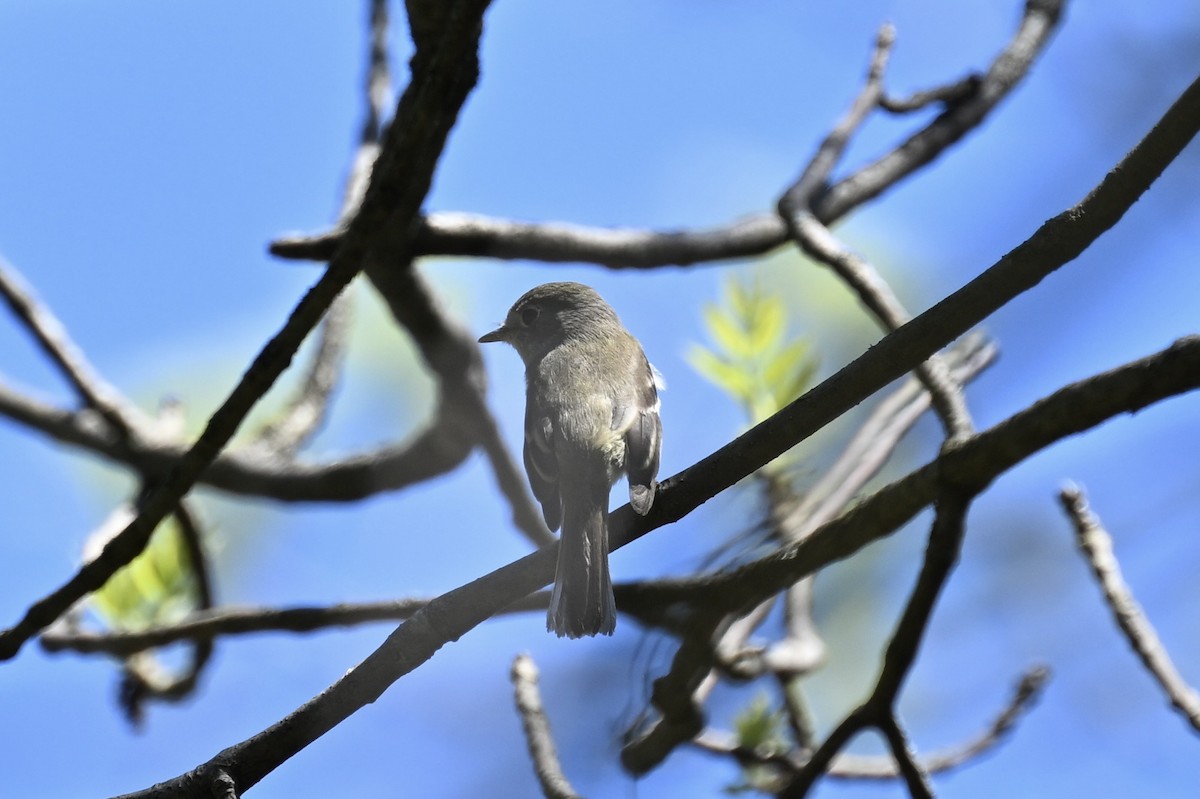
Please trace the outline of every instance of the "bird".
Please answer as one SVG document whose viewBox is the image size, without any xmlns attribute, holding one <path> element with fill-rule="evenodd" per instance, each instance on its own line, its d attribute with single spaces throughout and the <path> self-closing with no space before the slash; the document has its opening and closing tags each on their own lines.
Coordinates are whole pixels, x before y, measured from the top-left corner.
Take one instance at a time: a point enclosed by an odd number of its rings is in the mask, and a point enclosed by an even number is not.
<svg viewBox="0 0 1200 799">
<path fill-rule="evenodd" d="M 655 499 L 662 440 L 658 377 L 637 339 L 625 329 L 612 307 L 593 288 L 577 282 L 551 282 L 530 289 L 514 303 L 500 327 L 478 338 L 480 343 L 506 342 L 514 348 L 525 365 L 526 399 L 523 460 L 528 479 L 548 527 L 561 532 L 555 580 L 547 616 L 547 629 L 560 637 L 576 638 L 613 633 L 617 619 L 608 559 L 608 506 L 611 487 L 623 473 L 628 479 L 630 505 L 638 515 L 648 514 Z"/>
</svg>

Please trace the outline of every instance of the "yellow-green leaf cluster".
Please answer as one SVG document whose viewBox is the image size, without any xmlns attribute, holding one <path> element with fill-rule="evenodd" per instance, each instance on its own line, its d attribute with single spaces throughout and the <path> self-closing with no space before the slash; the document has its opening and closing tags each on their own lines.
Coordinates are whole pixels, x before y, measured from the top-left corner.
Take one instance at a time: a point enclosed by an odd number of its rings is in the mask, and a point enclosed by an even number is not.
<svg viewBox="0 0 1200 799">
<path fill-rule="evenodd" d="M 771 710 L 769 697 L 764 693 L 759 693 L 737 717 L 734 723 L 737 745 L 742 749 L 756 753 L 759 757 L 768 758 L 785 753 L 789 749 L 783 733 L 785 718 L 783 710 Z M 726 787 L 725 792 L 731 795 L 750 793 L 774 792 L 777 788 L 777 774 L 774 768 L 765 764 L 744 764 L 742 770 L 741 781 Z"/>
<path fill-rule="evenodd" d="M 110 578 L 91 598 L 92 607 L 110 627 L 125 630 L 136 630 L 176 621 L 196 606 L 198 593 L 194 568 L 177 521 L 172 517 L 157 528 L 146 548 L 140 555 Z"/>
<path fill-rule="evenodd" d="M 721 304 L 708 304 L 704 310 L 705 325 L 714 343 L 710 348 L 696 343 L 688 354 L 689 363 L 703 376 L 729 394 L 744 408 L 752 425 L 770 416 L 793 400 L 809 385 L 816 367 L 809 342 L 801 338 L 788 338 L 787 308 L 782 298 L 763 289 L 758 282 L 732 278 L 726 283 Z"/>
</svg>

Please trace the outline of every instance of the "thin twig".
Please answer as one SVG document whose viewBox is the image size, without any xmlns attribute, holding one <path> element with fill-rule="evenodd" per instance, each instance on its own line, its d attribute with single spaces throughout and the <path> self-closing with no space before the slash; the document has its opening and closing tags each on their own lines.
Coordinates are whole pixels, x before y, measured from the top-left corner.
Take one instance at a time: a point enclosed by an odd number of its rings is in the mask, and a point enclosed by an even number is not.
<svg viewBox="0 0 1200 799">
<path fill-rule="evenodd" d="M 1012 731 L 1022 715 L 1030 710 L 1041 694 L 1049 678 L 1049 670 L 1039 666 L 1028 670 L 1020 679 L 1009 702 L 987 728 L 968 741 L 925 756 L 920 762 L 921 768 L 929 774 L 943 773 L 966 764 L 995 747 Z M 828 772 L 830 778 L 861 780 L 866 779 L 894 779 L 900 775 L 892 758 L 840 754 L 833 762 Z"/>
<path fill-rule="evenodd" d="M 864 259 L 849 250 L 804 206 L 787 206 L 781 201 L 780 210 L 787 218 L 791 232 L 804 252 L 817 261 L 827 266 L 855 291 L 860 300 L 872 313 L 887 331 L 895 330 L 910 320 L 910 316 L 881 275 Z M 954 382 L 946 365 L 937 354 L 916 369 L 917 376 L 929 391 L 933 406 L 948 437 L 961 438 L 970 434 L 974 428 L 960 386 Z"/>
<path fill-rule="evenodd" d="M 685 609 L 720 615 L 722 606 L 732 613 L 752 607 L 796 581 L 850 555 L 906 523 L 931 502 L 939 491 L 941 473 L 953 474 L 963 484 L 981 489 L 1001 474 L 1056 440 L 1085 431 L 1117 414 L 1143 408 L 1174 382 L 1173 394 L 1200 388 L 1200 337 L 1191 337 L 1154 356 L 1068 386 L 999 424 L 942 453 L 930 464 L 883 488 L 792 546 L 727 572 L 655 584 L 630 591 L 621 610 L 651 624 L 656 617 L 653 608 L 671 608 L 676 627 Z M 687 737 L 673 737 L 687 728 L 674 724 L 646 731 L 622 751 L 623 762 L 648 771 Z M 707 657 L 676 658 L 671 668 L 706 670 L 699 673 L 670 672 L 656 682 L 655 701 L 677 706 L 712 666 L 711 652 Z M 620 546 L 673 519 L 642 518 L 622 509 L 614 515 L 613 546 Z M 673 482 L 668 482 L 665 503 L 674 510 Z M 722 460 L 709 456 L 714 468 L 725 468 Z"/>
<path fill-rule="evenodd" d="M 1116 623 L 1147 670 L 1164 691 L 1172 705 L 1194 730 L 1200 732 L 1200 696 L 1179 673 L 1153 627 L 1122 577 L 1119 563 L 1114 552 L 1112 539 L 1097 516 L 1091 511 L 1081 488 L 1070 486 L 1060 492 L 1061 504 L 1073 523 L 1079 548 L 1089 564 Z"/>
<path fill-rule="evenodd" d="M 883 97 L 883 79 L 895 34 L 891 25 L 884 25 L 879 33 L 865 84 L 849 111 L 825 138 L 799 178 L 780 197 L 777 206 L 791 236 L 806 254 L 828 267 L 849 286 L 887 331 L 892 331 L 909 321 L 910 316 L 885 280 L 869 263 L 846 248 L 817 217 L 813 208 L 818 193 L 825 185 L 851 139 Z M 960 438 L 970 434 L 973 428 L 961 390 L 951 379 L 947 368 L 937 355 L 917 369 L 917 374 L 929 391 L 935 408 L 948 436 Z"/>
<path fill-rule="evenodd" d="M 1030 710 L 1040 697 L 1049 679 L 1049 669 L 1039 666 L 1026 671 L 1018 682 L 1009 701 L 986 728 L 967 741 L 927 755 L 919 760 L 919 767 L 928 774 L 937 774 L 953 770 L 969 763 L 1002 743 L 1023 715 Z M 739 746 L 733 735 L 709 728 L 690 742 L 701 749 L 717 754 L 735 756 L 739 761 L 779 766 L 793 773 L 803 767 L 807 756 L 807 747 L 801 737 L 799 750 L 784 754 L 751 752 Z M 828 778 L 844 780 L 893 780 L 901 777 L 893 757 L 839 754 L 832 759 L 827 771 Z"/>
<path fill-rule="evenodd" d="M 1065 0 L 1027 0 L 1019 26 L 1013 37 L 981 77 L 977 92 L 960 102 L 949 106 L 930 123 L 873 163 L 865 166 L 834 185 L 818 199 L 813 208 L 818 220 L 827 225 L 851 210 L 887 191 L 906 177 L 945 154 L 952 145 L 979 127 L 984 118 L 1029 74 L 1034 59 L 1045 49 L 1061 18 Z"/>
<path fill-rule="evenodd" d="M 177 623 L 135 631 L 89 632 L 66 626 L 54 625 L 39 637 L 43 649 L 48 652 L 102 653 L 117 656 L 123 656 L 181 641 L 212 639 L 217 637 L 275 632 L 310 633 L 371 623 L 404 621 L 430 602 L 428 598 L 411 598 L 389 601 L 280 608 L 237 607 L 228 606 L 196 612 Z M 546 609 L 549 596 L 547 592 L 535 592 L 498 611 L 495 616 Z"/>
<path fill-rule="evenodd" d="M 351 319 L 353 295 L 346 291 L 335 299 L 321 324 L 317 345 L 298 389 L 278 418 L 263 429 L 247 447 L 261 447 L 278 456 L 289 457 L 302 448 L 325 421 L 331 397 L 341 377 L 348 331 Z"/>
<path fill-rule="evenodd" d="M 856 734 L 869 727 L 878 728 L 888 741 L 899 770 L 914 797 L 933 796 L 927 777 L 916 765 L 913 754 L 895 716 L 895 705 L 902 685 L 914 662 L 937 600 L 956 561 L 961 547 L 965 518 L 975 491 L 962 488 L 952 488 L 939 482 L 935 516 L 920 574 L 885 650 L 882 669 L 870 696 L 843 720 L 780 794 L 781 799 L 799 799 L 805 796 L 819 778 L 825 774 L 833 759 Z"/>
<path fill-rule="evenodd" d="M 133 428 L 145 425 L 146 419 L 99 375 L 70 337 L 64 326 L 50 310 L 38 300 L 12 265 L 0 257 L 0 294 L 14 315 L 31 334 L 39 346 L 88 407 L 100 414 L 119 438 L 127 438 Z"/>
<path fill-rule="evenodd" d="M 882 719 L 880 727 L 888 744 L 899 771 L 913 799 L 933 799 L 933 791 L 929 780 L 929 776 L 917 760 L 913 749 L 905 732 L 901 727 L 894 713 L 890 713 Z"/>
<path fill-rule="evenodd" d="M 941 481 L 935 505 L 935 516 L 918 578 L 884 653 L 882 669 L 870 701 L 890 710 L 894 707 L 902 685 L 914 663 L 937 601 L 960 554 L 967 512 L 977 489 L 966 483 L 952 486 Z"/>
<path fill-rule="evenodd" d="M 798 538 L 832 518 L 881 470 L 905 433 L 913 426 L 930 405 L 930 396 L 918 379 L 911 378 L 879 402 L 830 466 L 822 471 L 821 478 L 812 486 L 789 516 L 787 524 L 796 530 Z M 954 382 L 965 384 L 973 379 L 996 359 L 999 350 L 995 343 L 982 334 L 966 336 L 959 344 L 944 353 Z"/>
<path fill-rule="evenodd" d="M 804 576 L 886 535 L 927 503 L 937 485 L 936 472 L 943 466 L 983 485 L 1043 447 L 1095 425 L 1115 415 L 1200 386 L 1200 337 L 1180 342 L 1165 352 L 1066 388 L 989 431 L 978 434 L 932 464 L 886 488 L 787 551 L 756 562 L 703 586 L 706 597 L 750 606 Z M 363 706 L 376 700 L 390 685 L 424 663 L 449 642 L 459 639 L 495 612 L 551 581 L 558 547 L 541 549 L 434 599 L 401 626 L 358 666 L 284 719 L 251 738 L 224 750 L 207 764 L 132 797 L 147 799 L 179 792 L 191 785 L 205 785 L 217 767 L 236 774 L 238 786 L 251 786 L 285 760 Z M 620 547 L 668 521 L 654 514 L 636 518 L 627 506 L 613 515 L 613 546 Z M 662 740 L 651 754 L 622 752 L 622 764 L 638 766 L 643 774 L 657 755 L 661 762 Z M 678 743 L 696 735 L 703 725 L 699 717 L 668 734 Z M 697 680 L 711 669 L 711 651 L 706 642 L 696 644 L 696 656 L 710 658 Z M 695 626 L 718 623 L 723 610 L 713 606 L 710 619 L 695 619 Z M 659 597 L 689 597 L 685 591 L 657 591 Z M 687 499 L 678 496 L 667 500 L 673 512 Z M 706 468 L 727 471 L 728 465 L 719 459 Z"/>
<path fill-rule="evenodd" d="M 893 114 L 907 114 L 937 103 L 951 105 L 962 102 L 976 94 L 982 81 L 982 77 L 976 74 L 971 74 L 957 81 L 932 89 L 917 92 L 903 99 L 890 97 L 886 95 L 880 97 L 878 105 L 881 109 Z"/>
<path fill-rule="evenodd" d="M 562 771 L 538 687 L 538 671 L 531 657 L 526 654 L 520 654 L 514 660 L 511 671 L 515 702 L 525 733 L 527 745 L 543 795 L 549 799 L 580 799 Z"/>
<path fill-rule="evenodd" d="M 137 518 L 105 548 L 99 557 L 30 608 L 14 626 L 0 633 L 0 661 L 15 656 L 25 642 L 55 620 L 85 594 L 98 588 L 118 569 L 140 554 L 155 527 L 192 487 L 232 437 L 248 413 L 285 370 L 299 346 L 338 295 L 365 264 L 413 246 L 420 209 L 432 180 L 434 167 L 459 111 L 477 77 L 476 40 L 487 0 L 464 0 L 445 12 L 451 15 L 441 39 L 450 46 L 419 49 L 412 62 L 413 78 L 400 101 L 394 124 L 375 167 L 362 206 L 351 222 L 328 269 L 295 308 L 286 322 L 261 350 L 234 389 L 210 419 L 199 439 L 145 502 Z"/>
<path fill-rule="evenodd" d="M 835 517 L 883 465 L 903 435 L 929 406 L 929 395 L 916 378 L 912 378 L 879 404 L 819 481 L 789 510 L 782 508 L 783 520 L 773 523 L 783 543 L 798 541 L 817 527 Z M 810 578 L 806 578 L 785 590 L 785 637 L 768 648 L 747 646 L 748 641 L 774 604 L 774 596 L 740 620 L 731 624 L 716 645 L 715 651 L 720 670 L 739 679 L 750 679 L 767 671 L 796 673 L 810 670 L 821 662 L 824 648 L 810 617 L 812 587 Z M 994 360 L 998 349 L 982 334 L 969 336 L 945 354 L 956 380 L 966 383 Z M 768 500 L 774 504 L 773 490 L 768 490 Z"/>
<path fill-rule="evenodd" d="M 318 345 L 299 389 L 279 420 L 266 427 L 252 443 L 285 456 L 293 456 L 324 421 L 331 395 L 340 378 L 354 295 L 346 291 L 335 300 L 322 323 Z M 364 88 L 366 113 L 360 136 L 360 142 L 344 185 L 342 202 L 335 227 L 344 230 L 360 208 L 370 182 L 370 173 L 379 154 L 385 106 L 391 99 L 391 89 L 388 44 L 388 0 L 371 0 L 368 68 Z"/>
<path fill-rule="evenodd" d="M 783 220 L 773 213 L 757 213 L 708 229 L 659 231 L 625 228 L 596 228 L 567 223 L 531 223 L 457 212 L 431 214 L 423 220 L 417 243 L 417 256 L 443 255 L 517 260 L 590 263 L 614 269 L 676 267 L 763 255 L 787 243 L 789 236 Z M 1059 0 L 1028 1 L 1019 29 L 981 78 L 976 92 L 951 106 L 929 124 L 875 162 L 867 165 L 821 193 L 814 208 L 817 218 L 828 225 L 901 182 L 912 173 L 928 165 L 978 126 L 1024 77 L 1055 31 L 1064 3 Z M 335 230 L 313 236 L 294 236 L 273 241 L 270 252 L 282 258 L 327 261 L 336 248 L 341 232 Z"/>
<path fill-rule="evenodd" d="M 810 208 L 814 199 L 825 186 L 853 136 L 877 106 L 883 95 L 883 80 L 895 35 L 892 25 L 884 25 L 879 31 L 864 86 L 848 111 L 824 139 L 798 179 L 781 196 L 777 207 L 791 235 L 806 253 L 828 266 L 856 292 L 865 306 L 873 312 L 888 332 L 907 322 L 909 317 L 885 281 L 871 266 L 839 244 L 828 229 L 817 220 Z M 799 674 L 821 662 L 825 648 L 811 619 L 812 578 L 807 578 L 785 590 L 785 637 L 770 650 L 776 668 Z M 950 379 L 948 369 L 937 355 L 917 369 L 918 376 L 927 388 L 948 435 L 967 436 L 974 430 L 961 391 Z M 786 516 L 772 498 L 772 516 L 781 522 Z M 721 647 L 728 649 L 741 644 L 723 641 Z M 781 486 L 775 486 L 767 495 L 783 493 Z M 761 618 L 766 614 L 758 613 L 749 618 Z M 779 527 L 785 534 L 792 528 Z"/>
<path fill-rule="evenodd" d="M 884 24 L 878 32 L 865 83 L 846 114 L 825 137 L 799 177 L 784 193 L 777 203 L 786 224 L 789 210 L 807 209 L 819 191 L 825 187 L 851 138 L 877 106 L 883 93 L 883 78 L 895 39 L 895 28 L 890 24 Z"/>
</svg>

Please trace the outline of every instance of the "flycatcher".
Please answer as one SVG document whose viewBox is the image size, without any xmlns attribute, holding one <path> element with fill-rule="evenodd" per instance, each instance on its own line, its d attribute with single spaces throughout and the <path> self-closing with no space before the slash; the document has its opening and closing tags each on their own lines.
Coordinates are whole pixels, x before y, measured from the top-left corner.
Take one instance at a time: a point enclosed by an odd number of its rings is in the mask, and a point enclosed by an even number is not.
<svg viewBox="0 0 1200 799">
<path fill-rule="evenodd" d="M 641 516 L 649 512 L 655 496 L 662 433 L 655 375 L 638 341 L 625 330 L 615 312 L 592 288 L 575 282 L 554 282 L 531 289 L 512 306 L 503 325 L 479 338 L 480 343 L 503 341 L 513 345 L 525 364 L 527 389 L 524 437 L 524 462 L 530 483 L 550 530 L 562 529 L 556 575 L 547 620 L 547 629 L 570 638 L 612 633 L 617 619 L 608 561 L 608 507 L 610 487 L 623 472 L 628 478 L 631 506 Z"/>
</svg>

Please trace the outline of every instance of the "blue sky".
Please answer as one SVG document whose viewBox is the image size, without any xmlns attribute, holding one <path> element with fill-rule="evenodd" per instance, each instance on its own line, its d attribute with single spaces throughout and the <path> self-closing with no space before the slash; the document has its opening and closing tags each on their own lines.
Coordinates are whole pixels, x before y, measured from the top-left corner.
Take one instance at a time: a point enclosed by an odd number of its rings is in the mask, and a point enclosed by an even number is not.
<svg viewBox="0 0 1200 799">
<path fill-rule="evenodd" d="M 365 10 L 352 3 L 108 3 L 15 0 L 0 6 L 0 253 L 25 275 L 102 373 L 149 409 L 165 394 L 182 397 L 194 426 L 205 419 L 317 274 L 317 268 L 272 260 L 265 245 L 283 232 L 323 229 L 333 217 L 359 124 Z M 482 78 L 451 138 L 427 208 L 604 225 L 699 226 L 769 209 L 858 90 L 877 26 L 890 19 L 899 31 L 887 85 L 900 95 L 985 67 L 1017 24 L 1018 2 L 696 3 L 497 1 L 486 22 Z M 1198 402 L 1185 396 L 1051 449 L 1000 480 L 972 512 L 962 564 L 949 586 L 901 705 L 917 746 L 928 751 L 960 740 L 985 724 L 1023 668 L 1044 661 L 1056 674 L 1040 704 L 998 752 L 936 783 L 946 796 L 1179 794 L 1200 777 L 1194 741 L 1111 627 L 1054 498 L 1067 478 L 1081 483 L 1111 531 L 1128 578 L 1185 675 L 1200 683 L 1197 478 Z M 1043 60 L 989 122 L 939 162 L 855 214 L 837 230 L 878 265 L 913 312 L 957 288 L 1094 185 L 1199 71 L 1200 15 L 1188 0 L 1139 6 L 1076 2 Z M 508 691 L 508 666 L 517 651 L 533 653 L 567 773 L 587 796 L 709 796 L 737 778 L 730 766 L 684 750 L 636 786 L 616 768 L 617 734 L 640 706 L 667 653 L 626 623 L 613 640 L 561 642 L 545 635 L 537 614 L 486 623 L 266 779 L 253 796 L 445 796 L 512 786 L 512 796 L 536 791 Z M 377 626 L 302 637 L 270 635 L 221 641 L 199 695 L 181 706 L 152 708 L 144 731 L 131 732 L 114 708 L 115 670 L 109 662 L 27 650 L 0 668 L 0 766 L 12 796 L 102 796 L 141 788 L 186 770 L 279 719 L 371 651 L 390 628 Z M 238 605 L 369 600 L 442 592 L 525 553 L 483 463 L 478 458 L 427 486 L 345 507 L 232 502 L 202 491 L 219 555 L 218 597 Z M 1160 349 L 1198 326 L 1200 211 L 1194 184 L 1200 153 L 1193 145 L 1117 227 L 1080 258 L 987 321 L 1004 355 L 968 394 L 980 427 L 994 424 L 1063 384 Z M 594 267 L 438 259 L 421 265 L 453 313 L 474 331 L 490 330 L 524 289 L 549 279 L 582 279 L 608 298 L 666 377 L 664 474 L 673 474 L 728 441 L 743 424 L 736 408 L 685 364 L 689 344 L 704 338 L 700 309 L 743 264 L 616 274 Z M 130 487 L 119 471 L 0 420 L 0 624 L 70 575 L 85 538 Z M 928 518 L 833 570 L 819 582 L 819 619 L 830 646 L 830 666 L 813 680 L 811 700 L 825 728 L 868 690 L 891 619 L 912 582 Z M 363 292 L 347 383 L 315 452 L 328 456 L 403 436 L 429 414 L 429 390 L 405 344 Z M 762 269 L 794 307 L 793 331 L 812 338 L 828 375 L 874 335 L 840 287 L 791 254 L 777 253 Z M 618 579 L 686 571 L 754 516 L 748 493 L 735 490 L 613 557 Z M 0 376 L 63 405 L 73 399 L 12 323 L 0 323 Z M 488 349 L 492 405 L 512 445 L 519 446 L 522 370 L 511 350 Z M 851 168 L 888 148 L 918 120 L 879 119 L 867 126 L 847 156 Z M 901 457 L 912 466 L 936 453 L 936 426 L 924 423 Z M 818 796 L 899 796 L 898 787 L 823 783 Z M 713 720 L 724 723 L 752 690 L 718 695 Z M 402 77 L 408 39 L 397 20 L 395 62 Z"/>
</svg>

